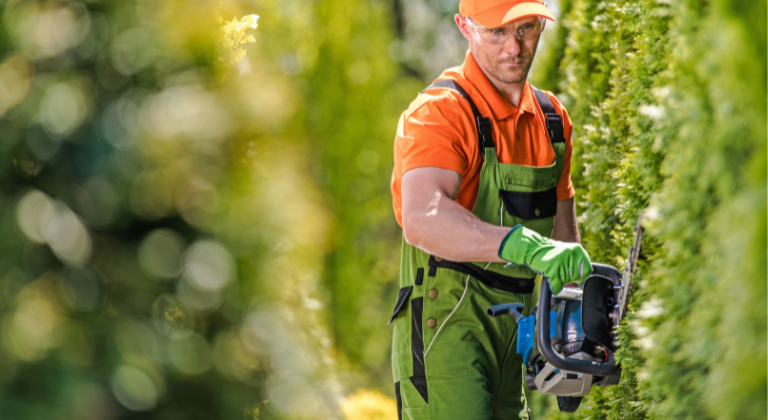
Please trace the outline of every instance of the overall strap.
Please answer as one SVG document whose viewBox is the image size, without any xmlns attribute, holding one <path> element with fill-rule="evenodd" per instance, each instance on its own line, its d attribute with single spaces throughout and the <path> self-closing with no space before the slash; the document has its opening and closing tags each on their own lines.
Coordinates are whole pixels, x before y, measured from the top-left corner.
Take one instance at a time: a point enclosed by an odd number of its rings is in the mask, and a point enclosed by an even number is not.
<svg viewBox="0 0 768 420">
<path fill-rule="evenodd" d="M 531 85 L 536 100 L 545 116 L 546 128 L 552 143 L 565 143 L 563 123 L 562 118 L 556 111 L 549 97 L 542 91 Z"/>
<path fill-rule="evenodd" d="M 483 117 L 468 93 L 463 88 L 460 84 L 452 80 L 445 79 L 436 82 L 424 89 L 421 93 L 433 88 L 446 88 L 451 89 L 459 93 L 459 95 L 469 102 L 476 124 L 478 134 L 479 144 L 481 155 L 484 153 L 485 147 L 495 148 L 495 143 L 493 142 L 492 133 L 491 119 Z"/>
<path fill-rule="evenodd" d="M 435 277 L 438 268 L 444 268 L 459 272 L 473 277 L 489 287 L 515 293 L 521 293 L 525 294 L 532 293 L 535 285 L 535 278 L 521 278 L 504 275 L 491 271 L 487 271 L 483 268 L 470 262 L 455 262 L 443 259 L 438 260 L 435 256 L 431 255 L 428 261 L 429 270 L 428 277 Z"/>
</svg>

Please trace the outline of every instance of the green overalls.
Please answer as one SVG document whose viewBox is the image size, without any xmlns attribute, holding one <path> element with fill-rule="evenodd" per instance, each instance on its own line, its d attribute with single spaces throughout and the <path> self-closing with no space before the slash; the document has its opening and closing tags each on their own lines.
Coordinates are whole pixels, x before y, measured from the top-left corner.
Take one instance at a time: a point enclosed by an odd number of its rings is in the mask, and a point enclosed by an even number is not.
<svg viewBox="0 0 768 420">
<path fill-rule="evenodd" d="M 529 418 L 523 387 L 521 358 L 516 352 L 516 324 L 513 316 L 492 318 L 485 313 L 490 306 L 513 302 L 524 303 L 526 315 L 535 304 L 532 297 L 536 274 L 526 266 L 504 267 L 503 263 L 458 263 L 432 256 L 402 240 L 400 290 L 390 323 L 394 323 L 392 365 L 400 420 L 477 420 Z M 547 130 L 557 159 L 550 166 L 538 167 L 500 163 L 497 159 L 490 118 L 484 118 L 464 89 L 453 80 L 440 80 L 426 89 L 447 88 L 455 90 L 471 104 L 478 130 L 478 143 L 484 157 L 477 200 L 472 212 L 484 222 L 510 227 L 521 224 L 547 237 L 551 235 L 557 204 L 556 187 L 562 172 L 565 143 L 562 122 L 546 94 L 534 88 L 534 95 L 547 120 Z"/>
</svg>

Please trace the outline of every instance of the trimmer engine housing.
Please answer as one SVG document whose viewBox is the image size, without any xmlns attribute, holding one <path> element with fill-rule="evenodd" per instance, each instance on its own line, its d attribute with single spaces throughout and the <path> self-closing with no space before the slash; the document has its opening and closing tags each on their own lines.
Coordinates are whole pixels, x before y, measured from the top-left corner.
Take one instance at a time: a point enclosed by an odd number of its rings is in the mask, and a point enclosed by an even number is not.
<svg viewBox="0 0 768 420">
<path fill-rule="evenodd" d="M 547 279 L 543 279 L 538 304 L 526 318 L 522 313 L 522 303 L 498 305 L 488 309 L 488 314 L 493 317 L 505 314 L 514 315 L 518 323 L 517 351 L 523 358 L 526 385 L 545 394 L 558 396 L 558 404 L 561 411 L 572 412 L 578 408 L 582 397 L 589 393 L 593 385 L 608 386 L 619 384 L 622 369 L 615 363 L 614 354 L 617 349 L 616 328 L 620 322 L 620 302 L 622 275 L 620 271 L 609 265 L 593 264 L 593 272 L 582 285 L 582 289 L 565 288 L 558 296 L 552 296 Z"/>
</svg>

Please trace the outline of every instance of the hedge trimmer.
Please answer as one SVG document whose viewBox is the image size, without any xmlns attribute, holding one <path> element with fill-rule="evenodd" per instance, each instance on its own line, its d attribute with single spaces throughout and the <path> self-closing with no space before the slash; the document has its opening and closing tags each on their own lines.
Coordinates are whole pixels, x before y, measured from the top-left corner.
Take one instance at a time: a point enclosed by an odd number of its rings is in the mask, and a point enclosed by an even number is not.
<svg viewBox="0 0 768 420">
<path fill-rule="evenodd" d="M 524 304 L 514 303 L 498 305 L 488 309 L 488 314 L 493 317 L 508 314 L 514 316 L 517 322 L 517 352 L 522 356 L 525 367 L 525 380 L 528 387 L 543 393 L 557 396 L 559 410 L 573 413 L 579 406 L 583 396 L 587 395 L 593 386 L 610 386 L 618 384 L 621 376 L 621 367 L 616 363 L 614 355 L 618 349 L 617 329 L 627 313 L 632 286 L 632 278 L 637 264 L 642 238 L 641 215 L 638 219 L 634 244 L 630 249 L 623 276 L 620 271 L 609 265 L 594 263 L 593 272 L 584 282 L 581 289 L 565 288 L 557 296 L 553 296 L 545 276 L 542 281 L 538 304 L 527 317 L 522 314 Z M 549 322 L 538 322 L 546 318 Z"/>
</svg>

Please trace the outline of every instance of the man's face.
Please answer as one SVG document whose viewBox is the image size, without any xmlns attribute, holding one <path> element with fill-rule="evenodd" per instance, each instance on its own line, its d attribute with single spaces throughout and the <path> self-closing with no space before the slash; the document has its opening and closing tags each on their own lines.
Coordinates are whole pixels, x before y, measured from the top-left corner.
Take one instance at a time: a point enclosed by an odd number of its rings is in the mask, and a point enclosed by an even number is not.
<svg viewBox="0 0 768 420">
<path fill-rule="evenodd" d="M 513 84 L 522 82 L 526 79 L 536 52 L 539 39 L 538 35 L 528 40 L 521 41 L 514 35 L 515 29 L 524 27 L 524 25 L 539 24 L 539 17 L 527 17 L 516 20 L 493 30 L 499 32 L 503 31 L 510 34 L 503 43 L 488 42 L 486 36 L 490 29 L 481 27 L 476 23 L 472 22 L 465 18 L 457 16 L 457 23 L 464 36 L 470 40 L 470 50 L 479 65 L 487 75 L 503 83 Z"/>
</svg>

